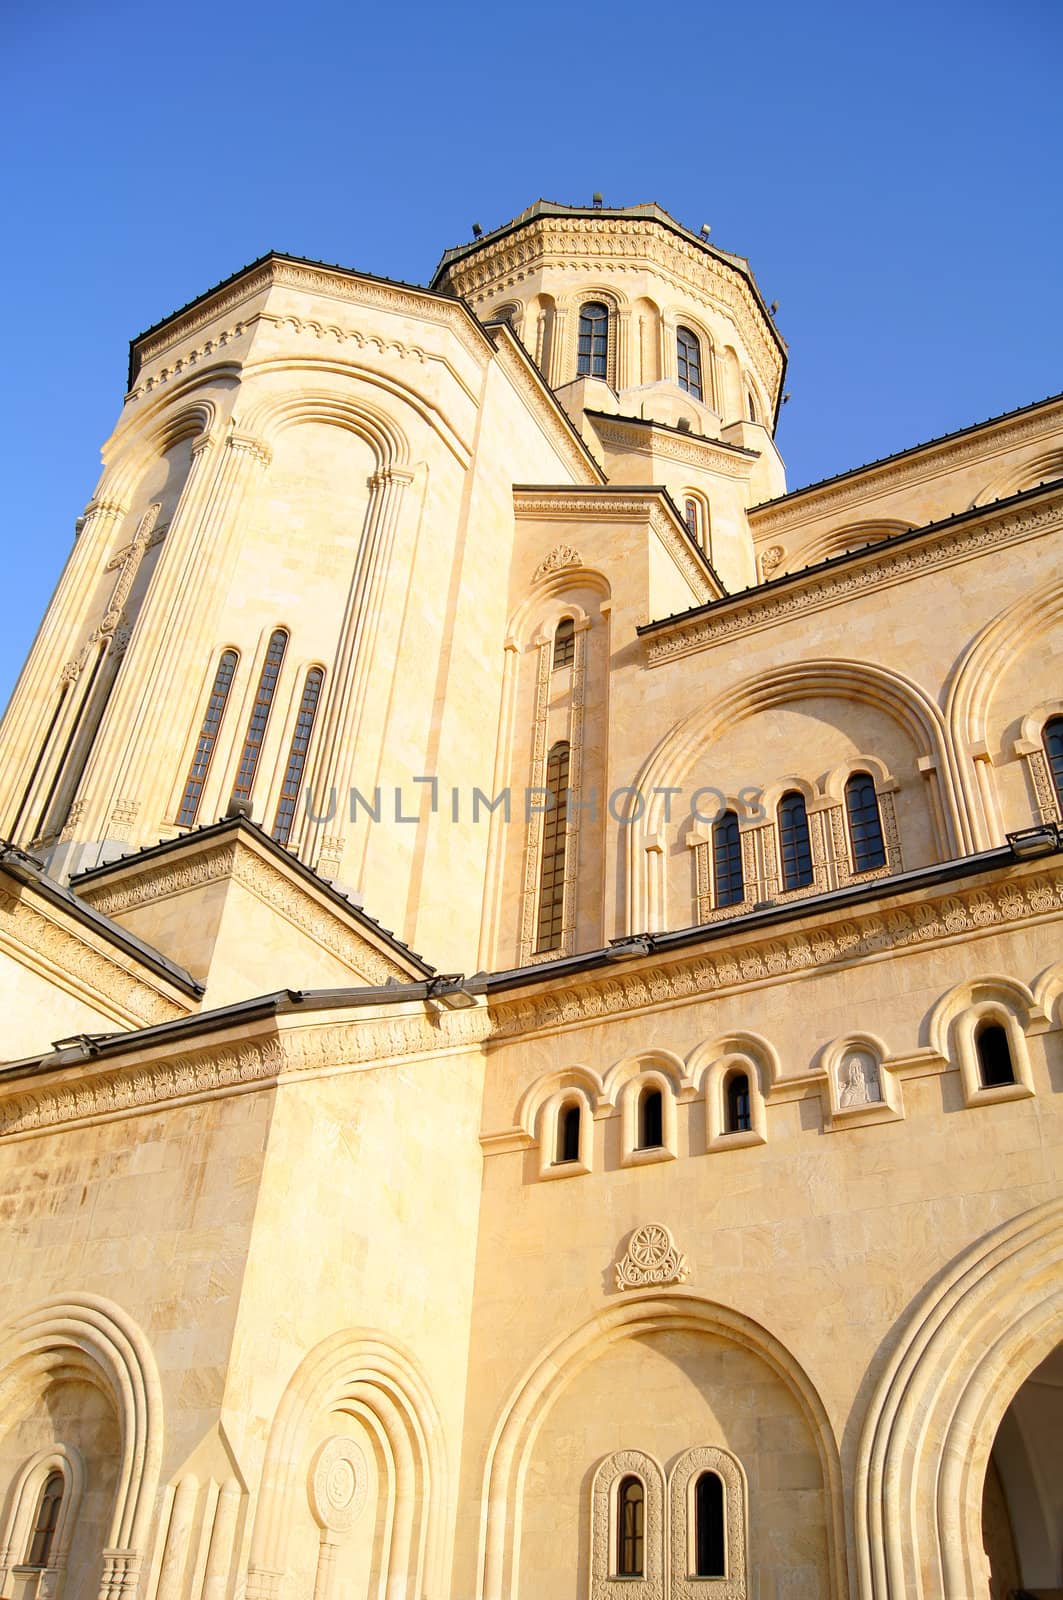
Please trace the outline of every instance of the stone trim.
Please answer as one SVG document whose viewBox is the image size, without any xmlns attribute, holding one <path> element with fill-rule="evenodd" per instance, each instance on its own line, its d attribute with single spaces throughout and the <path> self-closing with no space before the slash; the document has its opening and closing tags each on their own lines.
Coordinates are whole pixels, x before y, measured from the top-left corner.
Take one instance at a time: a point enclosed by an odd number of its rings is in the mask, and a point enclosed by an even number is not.
<svg viewBox="0 0 1063 1600">
<path fill-rule="evenodd" d="M 645 523 L 658 538 L 693 592 L 695 605 L 702 605 L 721 598 L 721 592 L 690 539 L 688 531 L 667 511 L 660 495 L 635 497 L 601 489 L 581 496 L 561 489 L 555 492 L 518 487 L 514 491 L 515 516 L 548 520 L 573 520 L 583 524 L 622 519 Z"/>
<path fill-rule="evenodd" d="M 660 428 L 653 428 L 652 444 L 645 442 L 651 424 L 645 421 L 627 424 L 620 420 L 608 422 L 596 416 L 591 421 L 602 443 L 624 449 L 628 453 L 650 456 L 660 456 L 732 477 L 749 478 L 756 456 L 747 453 L 725 450 L 709 439 L 701 439 L 693 435 L 681 436 Z"/>
<path fill-rule="evenodd" d="M 903 550 L 885 544 L 860 553 L 860 561 L 790 580 L 786 588 L 768 593 L 752 590 L 748 597 L 738 597 L 715 614 L 682 619 L 645 637 L 646 661 L 651 666 L 683 656 L 733 636 L 776 625 L 798 615 L 849 601 L 862 593 L 874 591 L 919 576 L 922 572 L 965 560 L 981 550 L 1034 537 L 1058 525 L 1061 511 L 1058 504 L 1025 514 L 989 516 L 977 526 L 925 534 L 918 544 L 910 542 L 907 534 Z"/>
</svg>

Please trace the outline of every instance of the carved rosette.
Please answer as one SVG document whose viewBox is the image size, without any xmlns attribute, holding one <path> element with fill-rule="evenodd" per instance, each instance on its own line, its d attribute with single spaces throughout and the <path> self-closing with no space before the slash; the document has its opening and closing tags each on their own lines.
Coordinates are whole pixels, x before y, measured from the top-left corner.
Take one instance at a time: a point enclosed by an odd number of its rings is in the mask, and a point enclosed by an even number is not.
<svg viewBox="0 0 1063 1600">
<path fill-rule="evenodd" d="M 616 1266 L 616 1286 L 621 1290 L 684 1282 L 689 1275 L 690 1269 L 685 1255 L 677 1249 L 669 1229 L 659 1222 L 640 1226 L 631 1236 L 625 1253 Z"/>
<path fill-rule="evenodd" d="M 350 1532 L 365 1507 L 368 1491 L 369 1472 L 365 1455 L 359 1443 L 350 1437 L 336 1435 L 325 1441 L 316 1453 L 310 1469 L 308 1492 L 311 1511 L 319 1526 L 334 1536 L 344 1536 Z"/>
<path fill-rule="evenodd" d="M 535 571 L 532 582 L 536 583 L 551 574 L 571 568 L 581 567 L 583 563 L 581 554 L 572 547 L 563 544 L 557 546 L 544 558 Z"/>
</svg>

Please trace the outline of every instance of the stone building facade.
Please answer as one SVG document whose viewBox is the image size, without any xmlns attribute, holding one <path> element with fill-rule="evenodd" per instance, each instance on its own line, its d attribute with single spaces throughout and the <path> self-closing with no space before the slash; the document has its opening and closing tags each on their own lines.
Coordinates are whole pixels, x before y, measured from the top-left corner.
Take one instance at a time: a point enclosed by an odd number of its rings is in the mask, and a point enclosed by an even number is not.
<svg viewBox="0 0 1063 1600">
<path fill-rule="evenodd" d="M 0 958 L 7 1037 L 0 1077 L 0 1594 L 20 1600 L 977 1600 L 1063 1595 L 1063 685 L 1063 399 L 1047 400 L 789 494 L 774 440 L 786 350 L 746 263 L 688 232 L 656 206 L 587 210 L 544 203 L 444 256 L 427 290 L 271 254 L 133 340 L 128 393 L 73 548 L 0 730 Z"/>
</svg>

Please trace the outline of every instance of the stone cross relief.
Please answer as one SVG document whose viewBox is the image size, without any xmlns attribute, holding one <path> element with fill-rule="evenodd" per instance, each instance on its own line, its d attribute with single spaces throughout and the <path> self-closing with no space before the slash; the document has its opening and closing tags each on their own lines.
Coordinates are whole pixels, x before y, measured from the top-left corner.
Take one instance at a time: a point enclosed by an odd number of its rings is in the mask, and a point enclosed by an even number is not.
<svg viewBox="0 0 1063 1600">
<path fill-rule="evenodd" d="M 61 671 L 61 682 L 74 682 L 84 666 L 92 647 L 107 638 L 113 638 L 116 651 L 120 654 L 128 641 L 130 626 L 123 622 L 123 612 L 141 563 L 146 553 L 165 536 L 165 528 L 156 531 L 156 525 L 162 507 L 157 503 L 149 507 L 142 517 L 132 541 L 115 555 L 104 568 L 105 572 L 116 571 L 118 575 L 101 621 L 90 637 L 80 656 L 67 661 Z"/>
</svg>

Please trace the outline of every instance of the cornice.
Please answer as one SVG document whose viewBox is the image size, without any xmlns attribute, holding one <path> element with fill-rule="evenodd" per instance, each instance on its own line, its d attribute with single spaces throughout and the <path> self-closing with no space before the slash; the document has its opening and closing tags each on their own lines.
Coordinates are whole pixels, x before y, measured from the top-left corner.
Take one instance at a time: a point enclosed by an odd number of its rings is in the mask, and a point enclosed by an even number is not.
<svg viewBox="0 0 1063 1600">
<path fill-rule="evenodd" d="M 657 953 L 651 965 L 582 981 L 562 990 L 526 993 L 518 1000 L 492 1002 L 492 1041 L 611 1018 L 687 1000 L 704 999 L 796 975 L 973 937 L 980 932 L 1056 915 L 1063 911 L 1063 864 L 1025 877 L 925 898 L 916 903 L 842 916 L 823 913 L 821 925 L 792 926 L 788 931 L 749 936 L 718 954 L 690 953 L 667 963 Z"/>
<path fill-rule="evenodd" d="M 358 276 L 312 264 L 276 258 L 178 314 L 156 331 L 134 341 L 135 379 L 146 364 L 193 336 L 201 329 L 274 286 L 283 286 L 344 302 L 408 314 L 452 331 L 479 367 L 485 365 L 493 347 L 461 303 L 427 291 Z M 242 327 L 251 319 L 243 319 Z"/>
<path fill-rule="evenodd" d="M 646 439 L 653 424 L 646 421 L 628 423 L 621 419 L 605 421 L 594 415 L 591 420 L 596 432 L 603 443 L 648 456 L 659 456 L 730 476 L 748 478 L 757 457 L 751 452 L 728 450 L 713 441 L 692 435 L 682 436 L 657 428 L 652 428 L 652 438 Z"/>
<path fill-rule="evenodd" d="M 144 1025 L 168 1021 L 188 1015 L 190 1006 L 174 999 L 159 986 L 133 971 L 108 948 L 102 936 L 97 940 L 32 899 L 32 890 L 18 896 L 0 891 L 0 940 L 11 949 L 12 958 L 35 967 L 43 979 L 75 994 L 92 1007 L 120 1021 Z"/>
<path fill-rule="evenodd" d="M 133 881 L 114 885 L 86 883 L 78 892 L 94 909 L 113 917 L 175 894 L 229 879 L 239 885 L 366 979 L 368 984 L 384 984 L 391 978 L 407 980 L 411 970 L 375 946 L 371 930 L 351 927 L 339 911 L 321 903 L 311 889 L 295 881 L 245 839 L 225 841 L 201 851 L 190 860 L 176 863 L 166 858 L 138 870 Z"/>
<path fill-rule="evenodd" d="M 714 645 L 725 639 L 775 625 L 801 614 L 821 610 L 957 562 L 995 546 L 1018 542 L 1059 526 L 1061 510 L 1057 504 L 1022 513 L 1001 514 L 990 508 L 971 524 L 934 531 L 919 530 L 850 555 L 841 563 L 807 574 L 791 574 L 774 586 L 727 598 L 727 604 L 706 614 L 666 622 L 644 636 L 647 664 L 658 665 Z"/>
<path fill-rule="evenodd" d="M 960 439 L 931 442 L 903 454 L 901 459 L 890 458 L 855 469 L 838 479 L 794 491 L 776 502 L 767 502 L 748 511 L 751 530 L 758 541 L 786 527 L 796 526 L 807 519 L 817 519 L 825 513 L 856 503 L 865 508 L 869 501 L 909 484 L 937 476 L 980 457 L 987 459 L 1019 443 L 1061 431 L 1062 422 L 1058 406 L 1039 416 L 1021 415 L 1012 420 L 996 419 L 966 431 Z"/>
<path fill-rule="evenodd" d="M 0 1137 L 25 1136 L 60 1127 L 97 1122 L 182 1102 L 271 1087 L 307 1074 L 342 1072 L 419 1056 L 435 1056 L 480 1045 L 490 1026 L 486 1006 L 434 1013 L 427 1011 L 306 1026 L 276 1027 L 260 1039 L 230 1039 L 201 1050 L 137 1061 L 79 1062 L 76 1069 L 66 1065 L 32 1080 L 20 1078 L 5 1086 L 0 1078 Z"/>
</svg>

